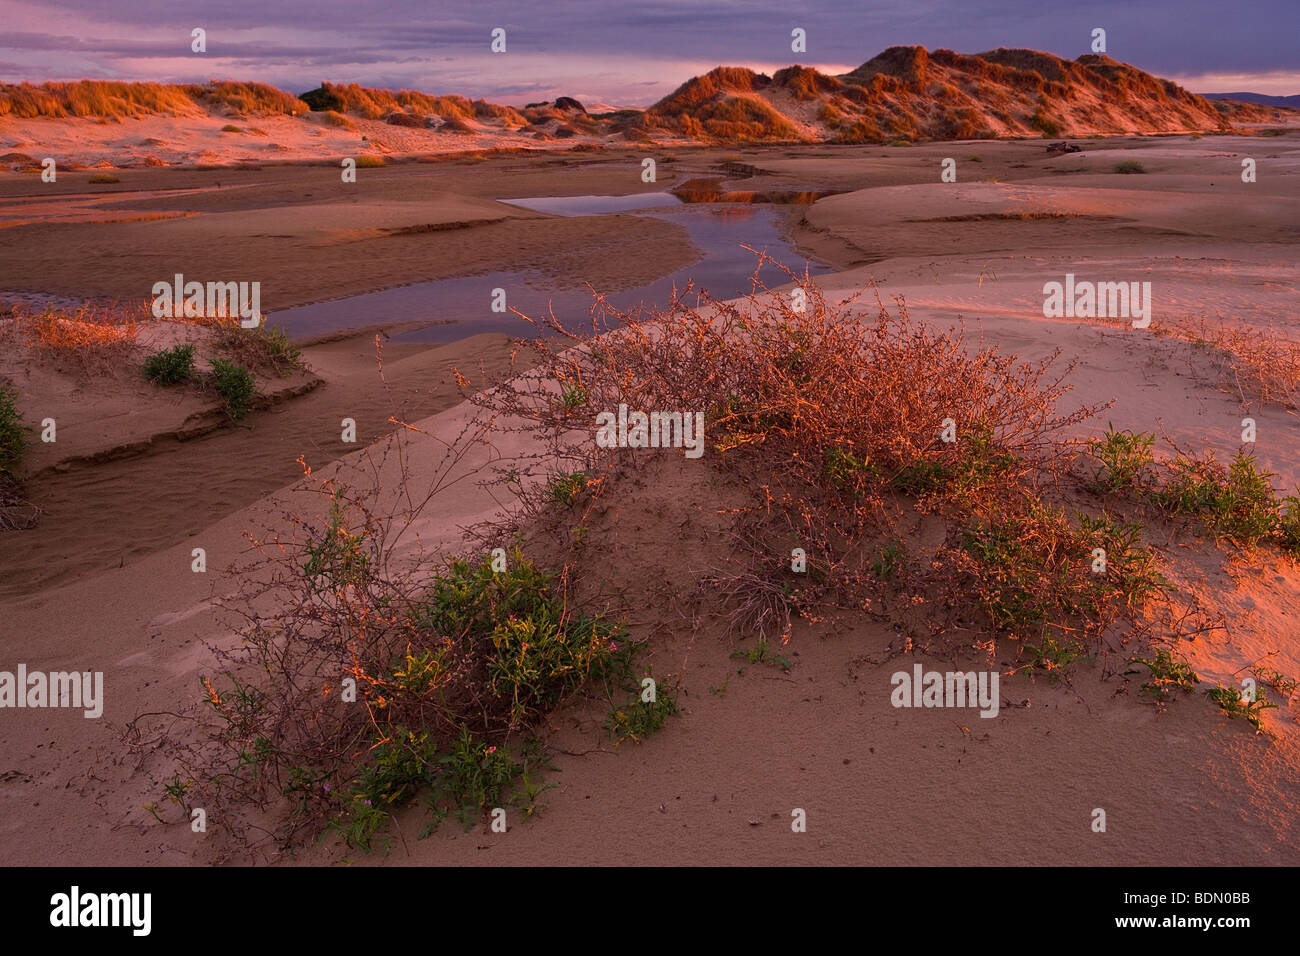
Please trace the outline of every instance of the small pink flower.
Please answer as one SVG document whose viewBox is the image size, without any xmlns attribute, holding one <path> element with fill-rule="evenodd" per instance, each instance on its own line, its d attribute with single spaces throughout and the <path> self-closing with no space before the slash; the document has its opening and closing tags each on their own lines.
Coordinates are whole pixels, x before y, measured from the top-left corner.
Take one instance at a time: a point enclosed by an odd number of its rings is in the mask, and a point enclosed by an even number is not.
<svg viewBox="0 0 1300 956">
<path fill-rule="evenodd" d="M 495 752 L 497 748 L 495 746 L 491 746 L 484 752 L 487 754 L 491 754 Z"/>
<path fill-rule="evenodd" d="M 616 652 L 618 649 L 617 644 L 611 640 L 610 645 L 610 650 Z"/>
</svg>

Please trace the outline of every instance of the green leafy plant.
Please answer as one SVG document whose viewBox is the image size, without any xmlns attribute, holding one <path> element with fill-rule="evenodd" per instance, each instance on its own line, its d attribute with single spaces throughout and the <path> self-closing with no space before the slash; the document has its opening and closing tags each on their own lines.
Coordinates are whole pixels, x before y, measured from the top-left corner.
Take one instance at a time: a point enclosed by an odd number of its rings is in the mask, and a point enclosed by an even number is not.
<svg viewBox="0 0 1300 956">
<path fill-rule="evenodd" d="M 232 363 L 220 358 L 210 359 L 213 387 L 225 402 L 226 411 L 232 420 L 241 420 L 250 409 L 253 397 L 256 393 L 256 379 L 252 372 L 245 366 Z"/>
<path fill-rule="evenodd" d="M 1129 431 L 1116 431 L 1109 422 L 1104 438 L 1091 440 L 1088 444 L 1089 450 L 1101 465 L 1094 476 L 1094 486 L 1105 492 L 1115 492 L 1143 486 L 1147 477 L 1144 473 L 1154 463 L 1151 449 L 1154 439 L 1154 435 Z"/>
<path fill-rule="evenodd" d="M 605 726 L 610 735 L 618 739 L 639 742 L 662 728 L 670 717 L 681 713 L 675 696 L 667 686 L 656 686 L 654 701 L 645 701 L 642 692 L 634 692 L 630 698 L 621 705 L 611 707 Z"/>
<path fill-rule="evenodd" d="M 1271 485 L 1271 474 L 1260 470 L 1253 455 L 1239 452 L 1225 468 L 1211 453 L 1200 459 L 1179 455 L 1170 465 L 1171 475 L 1165 485 L 1155 493 L 1155 501 L 1169 513 L 1198 516 L 1216 537 L 1228 538 L 1245 547 L 1252 547 L 1273 530 L 1277 519 L 1278 504 Z"/>
<path fill-rule="evenodd" d="M 1132 658 L 1130 662 L 1147 668 L 1149 679 L 1141 685 L 1141 693 L 1162 702 L 1171 698 L 1175 691 L 1191 692 L 1196 684 L 1200 682 L 1200 678 L 1187 663 L 1176 659 L 1168 649 L 1158 648 L 1152 659 Z M 1125 674 L 1139 674 L 1138 670 L 1128 670 Z"/>
<path fill-rule="evenodd" d="M 1277 708 L 1278 704 L 1267 701 L 1261 692 L 1257 691 L 1253 700 L 1248 700 L 1236 689 L 1220 685 L 1208 690 L 1207 694 L 1227 715 L 1230 719 L 1243 718 L 1258 732 L 1263 733 L 1262 714 L 1264 710 Z"/>
<path fill-rule="evenodd" d="M 883 581 L 893 578 L 907 557 L 902 541 L 891 541 L 883 545 L 879 550 L 879 559 L 870 565 L 870 569 L 875 576 Z"/>
<path fill-rule="evenodd" d="M 1046 672 L 1053 683 L 1062 678 L 1066 667 L 1079 660 L 1092 661 L 1078 642 L 1070 639 L 1059 640 L 1049 633 L 1043 635 L 1038 644 L 1025 643 L 1025 651 L 1029 659 L 1028 667 Z"/>
<path fill-rule="evenodd" d="M 766 664 L 771 664 L 779 667 L 787 673 L 792 669 L 792 663 L 785 657 L 772 653 L 771 648 L 765 637 L 760 635 L 757 646 L 751 649 L 743 649 L 732 652 L 731 658 L 745 660 L 751 665 Z"/>
<path fill-rule="evenodd" d="M 177 384 L 190 380 L 194 375 L 194 346 L 190 344 L 179 344 L 171 348 L 154 352 L 147 357 L 144 364 L 144 371 L 147 378 L 158 384 L 166 385 Z"/>
<path fill-rule="evenodd" d="M 588 485 L 588 476 L 583 472 L 579 471 L 570 473 L 560 472 L 549 483 L 547 489 L 547 497 L 556 504 L 567 505 L 573 504 Z"/>
<path fill-rule="evenodd" d="M 14 478 L 28 448 L 28 441 L 21 416 L 16 406 L 17 390 L 8 384 L 0 386 L 0 478 L 7 477 Z"/>
</svg>

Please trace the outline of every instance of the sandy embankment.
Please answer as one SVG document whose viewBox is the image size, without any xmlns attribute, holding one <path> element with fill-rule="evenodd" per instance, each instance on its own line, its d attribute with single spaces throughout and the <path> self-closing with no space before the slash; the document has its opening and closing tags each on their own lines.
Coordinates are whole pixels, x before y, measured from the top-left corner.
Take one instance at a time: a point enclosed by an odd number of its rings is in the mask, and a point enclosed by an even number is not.
<svg viewBox="0 0 1300 956">
<path fill-rule="evenodd" d="M 797 628 L 788 650 L 797 663 L 790 674 L 753 667 L 740 677 L 716 628 L 694 634 L 672 618 L 673 600 L 716 560 L 717 503 L 730 493 L 700 464 L 672 459 L 649 466 L 635 495 L 610 501 L 588 533 L 631 606 L 654 609 L 632 620 L 636 637 L 653 637 L 655 673 L 682 675 L 684 715 L 643 746 L 613 749 L 598 733 L 599 716 L 575 706 L 553 719 L 557 790 L 547 793 L 544 815 L 501 836 L 446 828 L 431 840 L 415 840 L 422 823 L 404 814 L 391 862 L 400 863 L 1136 863 L 1299 863 L 1300 733 L 1293 708 L 1270 713 L 1271 742 L 1220 715 L 1201 695 L 1178 701 L 1163 715 L 1138 701 L 1135 687 L 1080 666 L 1071 689 L 1021 675 L 1004 679 L 999 720 L 942 711 L 897 711 L 889 705 L 889 631 L 826 632 Z M 1164 199 L 1038 189 L 1031 181 L 1015 196 L 991 183 L 933 203 L 932 157 L 914 149 L 897 158 L 912 193 L 869 188 L 819 203 L 807 216 L 826 241 L 880 262 L 821 281 L 832 293 L 853 291 L 874 274 L 885 296 L 904 294 L 912 313 L 943 322 L 965 312 L 968 330 L 1030 359 L 1058 347 L 1081 361 L 1070 403 L 1118 398 L 1109 416 L 1118 426 L 1162 430 L 1189 447 L 1233 451 L 1244 411 L 1238 398 L 1218 388 L 1191 347 L 1129 329 L 1041 319 L 1041 282 L 1095 269 L 1153 281 L 1158 321 L 1164 305 L 1250 323 L 1288 319 L 1281 297 L 1294 281 L 1294 240 L 1280 230 L 1266 244 L 1249 238 L 1269 221 L 1227 218 L 1201 190 L 1171 188 Z M 4 604 L 7 653 L 35 668 L 105 669 L 111 722 L 193 701 L 205 642 L 231 643 L 229 624 L 213 603 L 241 586 L 215 572 L 243 552 L 242 532 L 277 526 L 283 491 L 126 566 Z M 213 859 L 213 846 L 181 826 L 161 826 L 138 807 L 157 799 L 159 786 L 129 772 L 104 726 L 65 712 L 9 712 L 0 728 L 3 854 L 7 862 L 184 862 Z M 1265 653 L 1283 673 L 1300 674 L 1300 649 L 1293 632 L 1300 576 L 1281 563 L 1224 564 L 1182 538 L 1157 545 L 1186 586 L 1213 600 L 1229 627 L 1180 648 L 1206 680 L 1224 680 Z M 1080 233 L 1074 220 L 999 220 L 913 225 L 933 232 L 915 248 L 908 228 L 869 234 L 878 223 L 1026 206 L 1136 219 Z M 1259 423 L 1258 453 L 1285 486 L 1300 481 L 1294 416 L 1278 409 L 1251 407 Z M 457 528 L 495 513 L 500 505 L 484 490 L 465 482 L 429 514 L 428 543 L 455 545 Z M 1269 186 L 1279 222 L 1295 222 L 1299 180 L 1284 166 Z M 418 422 L 431 435 L 456 435 L 469 410 L 459 405 Z M 432 437 L 410 444 L 415 474 L 427 477 L 442 455 Z M 509 457 L 533 450 L 515 436 L 500 436 L 494 452 Z M 192 574 L 189 549 L 202 543 L 214 574 Z M 794 836 L 787 822 L 794 806 L 808 810 L 809 833 Z M 1094 807 L 1107 809 L 1108 833 L 1090 832 Z M 1175 219 L 1191 235 L 1155 237 Z M 1191 159 L 1187 175 L 1207 175 L 1207 160 Z M 1130 176 L 1098 190 L 1131 189 Z"/>
</svg>

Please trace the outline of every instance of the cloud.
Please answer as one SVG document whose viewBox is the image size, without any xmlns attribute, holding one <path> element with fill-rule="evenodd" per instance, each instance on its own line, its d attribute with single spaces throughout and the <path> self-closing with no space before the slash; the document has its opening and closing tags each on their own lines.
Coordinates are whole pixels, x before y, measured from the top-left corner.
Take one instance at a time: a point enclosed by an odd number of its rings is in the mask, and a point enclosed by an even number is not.
<svg viewBox="0 0 1300 956">
<path fill-rule="evenodd" d="M 1070 58 L 1088 51 L 1093 27 L 1106 29 L 1109 55 L 1164 77 L 1239 76 L 1247 89 L 1255 76 L 1285 77 L 1300 74 L 1300 58 L 1294 42 L 1294 0 L 1264 0 L 1228 17 L 1219 0 L 1099 0 L 1084 6 L 1072 1 L 926 0 L 875 8 L 844 0 L 673 0 L 620 4 L 596 0 L 476 0 L 431 4 L 424 0 L 290 0 L 274 3 L 255 0 L 54 0 L 0 0 L 0 18 L 12 31 L 0 35 L 0 78 L 34 80 L 103 76 L 183 82 L 223 75 L 266 82 L 299 91 L 327 79 L 506 99 L 523 91 L 594 89 L 602 99 L 646 104 L 694 74 L 718 65 L 858 65 L 890 45 L 906 43 L 975 53 L 1000 46 L 1041 48 Z M 190 30 L 197 25 L 207 30 L 208 53 L 202 57 L 189 52 Z M 797 25 L 807 31 L 807 54 L 790 52 L 790 30 Z M 488 52 L 492 28 L 507 30 L 507 54 Z"/>
</svg>

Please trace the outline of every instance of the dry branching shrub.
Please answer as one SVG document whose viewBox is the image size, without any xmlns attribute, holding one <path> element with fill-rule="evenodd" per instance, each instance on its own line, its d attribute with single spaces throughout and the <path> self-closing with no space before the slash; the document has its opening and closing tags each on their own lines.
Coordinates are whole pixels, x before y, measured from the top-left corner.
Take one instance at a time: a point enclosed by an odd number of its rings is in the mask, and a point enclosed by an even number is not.
<svg viewBox="0 0 1300 956">
<path fill-rule="evenodd" d="M 1136 611 L 1159 584 L 1152 558 L 1130 527 L 1105 516 L 1069 515 L 1064 507 L 1075 482 L 1070 470 L 1076 446 L 1062 434 L 1095 414 L 1102 405 L 1061 413 L 1055 408 L 1069 389 L 1055 356 L 1030 364 L 968 339 L 962 330 L 938 331 L 912 319 L 901 300 L 892 309 L 878 299 L 867 314 L 851 300 L 830 304 L 807 274 L 795 278 L 803 309 L 790 292 L 771 294 L 755 273 L 753 292 L 731 305 L 700 295 L 698 305 L 688 305 L 689 290 L 661 311 L 621 313 L 598 296 L 589 333 L 574 331 L 553 316 L 530 320 L 549 336 L 532 344 L 535 369 L 469 399 L 542 438 L 562 473 L 579 473 L 609 496 L 636 449 L 597 448 L 594 415 L 615 410 L 704 413 L 708 459 L 750 491 L 751 503 L 735 512 L 729 543 L 735 560 L 707 580 L 735 628 L 789 638 L 792 612 L 810 621 L 866 612 L 898 624 L 915 641 L 948 649 L 972 642 L 967 631 L 1019 638 L 1037 666 L 1052 667 L 1066 651 L 1082 653 L 1105 631 Z M 922 519 L 940 523 L 939 541 L 923 547 L 908 544 Z M 1106 547 L 1116 573 L 1093 574 L 1093 550 Z M 792 572 L 792 550 L 806 552 L 807 573 Z"/>
<path fill-rule="evenodd" d="M 242 642 L 237 646 L 209 646 L 221 673 L 202 678 L 203 700 L 178 712 L 141 714 L 125 728 L 125 738 L 147 773 L 170 783 L 167 795 L 186 812 L 202 806 L 211 825 L 235 838 L 235 849 L 271 852 L 334 825 L 349 844 L 367 849 L 393 809 L 425 793 L 472 818 L 517 798 L 511 789 L 521 776 L 530 802 L 528 733 L 537 720 L 594 678 L 625 680 L 634 653 L 617 624 L 574 604 L 564 575 L 545 574 L 514 548 L 503 571 L 477 559 L 446 562 L 421 535 L 447 533 L 429 507 L 452 489 L 485 478 L 474 458 L 491 441 L 491 417 L 468 422 L 456 436 L 421 435 L 444 450 L 437 460 L 416 470 L 408 458 L 416 427 L 396 420 L 400 431 L 323 480 L 308 469 L 275 533 L 248 535 L 248 557 L 229 572 L 239 584 L 238 598 L 223 600 Z"/>
<path fill-rule="evenodd" d="M 1256 400 L 1285 407 L 1295 413 L 1300 407 L 1300 343 L 1271 327 L 1249 327 L 1233 326 L 1221 321 L 1213 324 L 1203 317 L 1196 321 L 1184 320 L 1158 331 L 1210 350 L 1224 379 L 1245 403 Z"/>
</svg>

